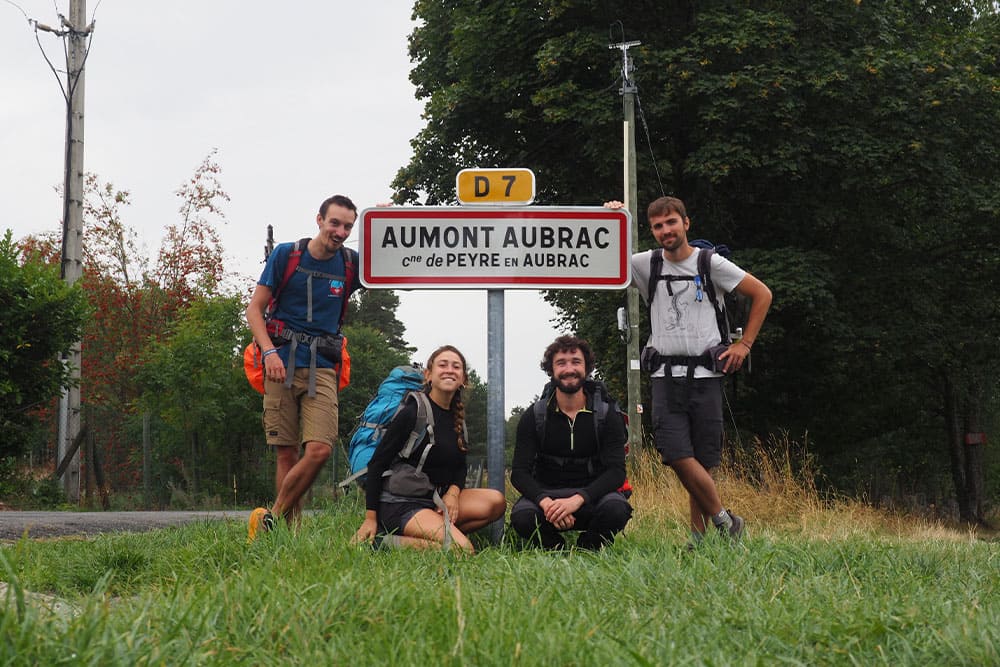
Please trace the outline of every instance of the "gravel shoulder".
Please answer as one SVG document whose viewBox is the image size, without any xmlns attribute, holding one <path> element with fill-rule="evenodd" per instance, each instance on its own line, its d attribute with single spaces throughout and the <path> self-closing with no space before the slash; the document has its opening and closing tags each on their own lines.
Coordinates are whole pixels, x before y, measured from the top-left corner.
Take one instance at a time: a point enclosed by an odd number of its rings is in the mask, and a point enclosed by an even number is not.
<svg viewBox="0 0 1000 667">
<path fill-rule="evenodd" d="M 219 511 L 147 511 L 91 512 L 19 511 L 0 511 L 0 542 L 15 541 L 23 537 L 38 539 L 74 536 L 87 537 L 105 533 L 128 532 L 141 532 L 200 521 L 225 520 L 245 522 L 249 516 L 250 510 L 223 510 Z"/>
</svg>

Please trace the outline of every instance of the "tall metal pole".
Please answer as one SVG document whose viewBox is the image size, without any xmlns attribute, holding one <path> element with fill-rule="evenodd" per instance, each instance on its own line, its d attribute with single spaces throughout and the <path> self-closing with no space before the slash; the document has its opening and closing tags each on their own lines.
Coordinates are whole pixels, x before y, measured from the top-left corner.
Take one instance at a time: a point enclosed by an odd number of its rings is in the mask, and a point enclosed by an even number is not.
<svg viewBox="0 0 1000 667">
<path fill-rule="evenodd" d="M 504 453 L 505 427 L 504 365 L 505 367 L 504 291 L 499 289 L 489 289 L 487 295 L 487 343 L 488 347 L 487 370 L 487 469 L 489 488 L 495 489 L 505 495 L 505 458 Z M 503 520 L 499 519 L 491 525 L 491 539 L 495 545 L 501 542 L 503 534 Z"/>
<path fill-rule="evenodd" d="M 635 138 L 635 101 L 637 89 L 632 78 L 634 67 L 628 55 L 628 49 L 639 44 L 638 40 L 609 45 L 611 49 L 620 49 L 622 53 L 622 87 L 620 92 L 623 97 L 624 123 L 624 203 L 631 216 L 632 254 L 637 252 L 638 237 L 637 192 Z M 639 326 L 640 308 L 638 290 L 633 287 L 627 290 L 628 333 L 626 342 L 627 370 L 628 412 L 630 426 L 629 444 L 633 452 L 638 450 L 641 444 L 641 381 L 639 364 L 640 350 Z"/>
<path fill-rule="evenodd" d="M 61 274 L 66 283 L 73 285 L 82 275 L 83 152 L 84 142 L 84 66 L 87 48 L 87 37 L 90 32 L 86 20 L 86 0 L 71 0 L 69 18 L 63 20 L 68 40 L 66 100 L 67 104 L 63 234 Z M 67 422 L 56 450 L 60 464 L 67 455 L 71 457 L 62 479 L 67 499 L 71 502 L 78 502 L 80 493 L 80 451 L 71 451 L 71 446 L 77 439 L 81 427 L 79 382 L 82 357 L 80 341 L 76 341 L 65 359 L 71 370 L 71 385 L 64 390 L 60 412 Z"/>
</svg>

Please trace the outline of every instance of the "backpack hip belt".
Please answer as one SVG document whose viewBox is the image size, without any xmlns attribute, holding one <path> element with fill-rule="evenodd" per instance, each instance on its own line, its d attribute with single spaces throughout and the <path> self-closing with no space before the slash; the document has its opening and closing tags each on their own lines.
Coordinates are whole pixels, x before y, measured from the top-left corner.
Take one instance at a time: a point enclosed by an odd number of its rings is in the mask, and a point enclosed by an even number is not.
<svg viewBox="0 0 1000 667">
<path fill-rule="evenodd" d="M 308 345 L 310 352 L 308 387 L 309 396 L 316 396 L 316 372 L 317 366 L 316 359 L 318 353 L 335 364 L 339 364 L 341 360 L 341 350 L 343 342 L 343 336 L 339 334 L 333 335 L 314 336 L 302 333 L 294 332 L 283 326 L 280 333 L 271 335 L 272 342 L 279 346 L 290 342 L 288 363 L 284 387 L 291 388 L 296 368 L 296 356 L 298 344 Z"/>
</svg>

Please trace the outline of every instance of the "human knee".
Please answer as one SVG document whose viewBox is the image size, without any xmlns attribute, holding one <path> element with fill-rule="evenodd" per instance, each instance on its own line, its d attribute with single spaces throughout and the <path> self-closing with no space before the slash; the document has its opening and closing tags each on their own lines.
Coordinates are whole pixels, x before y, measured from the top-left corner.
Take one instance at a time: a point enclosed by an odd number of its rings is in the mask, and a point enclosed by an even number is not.
<svg viewBox="0 0 1000 667">
<path fill-rule="evenodd" d="M 616 500 L 607 502 L 601 505 L 596 512 L 598 521 L 603 525 L 617 531 L 623 529 L 632 516 L 632 509 L 629 503 L 623 500 Z"/>
<path fill-rule="evenodd" d="M 506 500 L 503 494 L 499 491 L 491 488 L 484 499 L 487 510 L 487 517 L 492 520 L 498 519 L 503 516 L 506 510 Z"/>
<path fill-rule="evenodd" d="M 541 519 L 540 514 L 530 509 L 521 509 L 511 514 L 510 520 L 511 526 L 520 537 L 527 538 L 531 536 L 538 530 Z"/>
<path fill-rule="evenodd" d="M 276 456 L 279 463 L 284 464 L 289 467 L 293 465 L 298 461 L 299 455 L 299 451 L 298 447 L 292 446 L 275 446 Z"/>
<path fill-rule="evenodd" d="M 324 443 L 316 442 L 311 442 L 306 444 L 306 455 L 313 464 L 320 465 L 325 464 L 330 457 L 331 456 L 332 448 Z"/>
</svg>

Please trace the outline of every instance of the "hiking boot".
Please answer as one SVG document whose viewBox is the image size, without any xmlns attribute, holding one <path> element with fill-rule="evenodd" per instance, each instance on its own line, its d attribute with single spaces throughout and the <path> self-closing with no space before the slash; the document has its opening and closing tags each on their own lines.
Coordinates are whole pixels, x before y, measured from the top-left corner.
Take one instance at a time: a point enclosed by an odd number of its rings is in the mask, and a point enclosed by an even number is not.
<svg viewBox="0 0 1000 667">
<path fill-rule="evenodd" d="M 730 512 L 729 512 L 732 522 L 728 529 L 728 537 L 734 542 L 739 542 L 741 539 L 745 531 L 745 522 L 743 518 Z"/>
<path fill-rule="evenodd" d="M 261 507 L 257 507 L 252 511 L 248 521 L 248 543 L 254 541 L 260 533 L 269 532 L 274 528 L 274 517 L 268 509 Z"/>
</svg>

